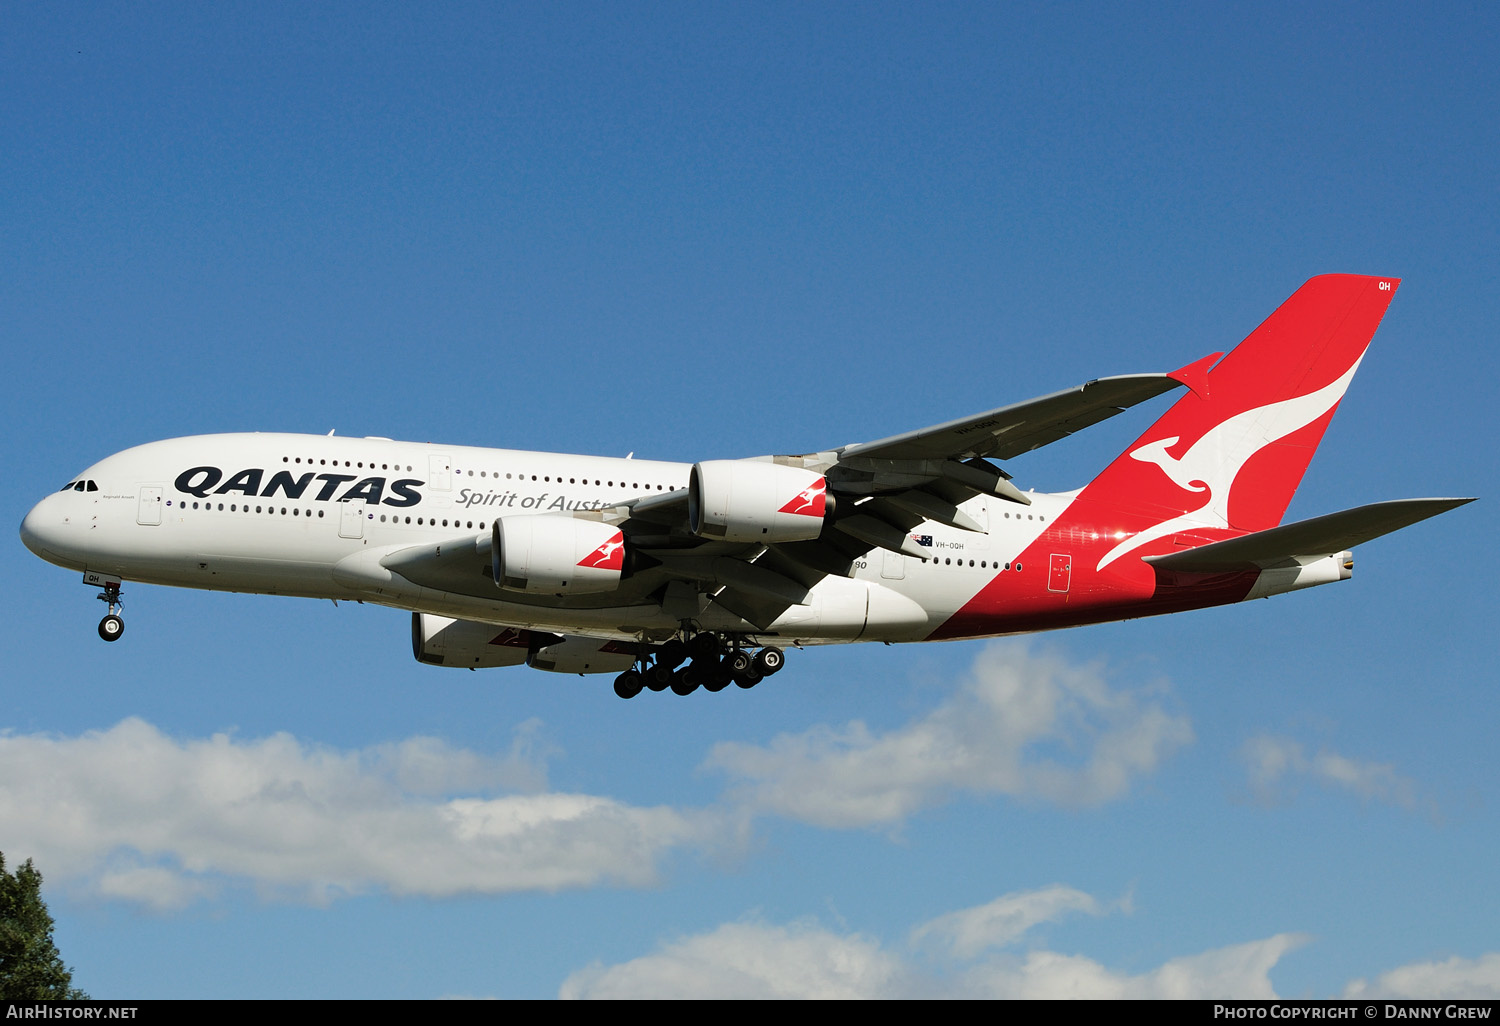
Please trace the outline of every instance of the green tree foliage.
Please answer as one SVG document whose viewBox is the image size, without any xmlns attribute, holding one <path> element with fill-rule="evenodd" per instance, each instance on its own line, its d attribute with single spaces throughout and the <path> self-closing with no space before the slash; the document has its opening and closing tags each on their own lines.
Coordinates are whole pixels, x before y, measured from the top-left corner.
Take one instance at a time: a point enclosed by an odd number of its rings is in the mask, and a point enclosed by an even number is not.
<svg viewBox="0 0 1500 1026">
<path fill-rule="evenodd" d="M 40 893 L 42 877 L 29 859 L 13 874 L 6 872 L 4 854 L 0 851 L 0 1000 L 83 1000 L 88 996 L 71 985 L 71 970 L 65 966 L 53 941 L 53 921 Z"/>
</svg>

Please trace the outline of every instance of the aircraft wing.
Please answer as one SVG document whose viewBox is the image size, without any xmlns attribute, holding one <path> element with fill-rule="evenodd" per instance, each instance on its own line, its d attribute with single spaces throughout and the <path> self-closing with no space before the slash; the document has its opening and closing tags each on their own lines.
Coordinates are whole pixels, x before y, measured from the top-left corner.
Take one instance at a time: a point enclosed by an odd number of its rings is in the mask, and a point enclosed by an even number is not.
<svg viewBox="0 0 1500 1026">
<path fill-rule="evenodd" d="M 1470 502 L 1474 498 L 1421 498 L 1388 501 L 1354 508 L 1202 546 L 1143 558 L 1156 568 L 1186 572 L 1219 572 L 1269 568 L 1338 553 Z"/>
<path fill-rule="evenodd" d="M 1116 376 L 1096 379 L 1077 387 L 934 426 L 839 449 L 840 461 L 858 458 L 904 460 L 989 458 L 1010 459 L 1045 445 L 1118 414 L 1131 407 L 1182 385 L 1197 389 L 1208 369 L 1222 354 L 1216 353 L 1175 372 Z"/>
<path fill-rule="evenodd" d="M 1026 506 L 1030 501 L 989 458 L 1007 459 L 1047 444 L 1181 385 L 1204 392 L 1207 370 L 1222 354 L 1215 353 L 1175 372 L 1102 378 L 1068 390 L 927 428 L 827 452 L 771 458 L 776 463 L 824 473 L 832 504 L 821 535 L 812 540 L 740 547 L 737 551 L 708 546 L 694 550 L 681 548 L 687 519 L 687 496 L 682 493 L 647 497 L 620 507 L 626 533 L 671 576 L 685 576 L 720 605 L 760 627 L 770 624 L 826 575 L 848 575 L 854 562 L 877 548 L 925 559 L 930 554 L 911 537 L 912 529 L 928 520 L 983 534 L 987 529 L 958 507 L 975 496 L 987 495 Z M 652 540 L 669 546 L 651 550 Z"/>
</svg>

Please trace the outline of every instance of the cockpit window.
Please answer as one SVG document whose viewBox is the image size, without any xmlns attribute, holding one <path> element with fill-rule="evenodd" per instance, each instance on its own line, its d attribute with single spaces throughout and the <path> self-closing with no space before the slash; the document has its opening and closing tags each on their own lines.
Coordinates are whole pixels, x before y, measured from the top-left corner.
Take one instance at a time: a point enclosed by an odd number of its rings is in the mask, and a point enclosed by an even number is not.
<svg viewBox="0 0 1500 1026">
<path fill-rule="evenodd" d="M 81 492 L 86 491 L 93 492 L 99 490 L 96 482 L 88 479 L 82 479 L 75 481 L 70 481 L 61 488 L 60 491 L 77 491 Z"/>
<path fill-rule="evenodd" d="M 91 492 L 98 491 L 98 487 L 94 480 L 88 480 L 86 483 L 86 490 Z"/>
<path fill-rule="evenodd" d="M 74 490 L 81 492 L 85 490 L 85 481 L 79 481 L 74 485 Z"/>
<path fill-rule="evenodd" d="M 60 491 L 67 491 L 72 490 L 77 482 L 70 481 L 61 488 Z"/>
</svg>

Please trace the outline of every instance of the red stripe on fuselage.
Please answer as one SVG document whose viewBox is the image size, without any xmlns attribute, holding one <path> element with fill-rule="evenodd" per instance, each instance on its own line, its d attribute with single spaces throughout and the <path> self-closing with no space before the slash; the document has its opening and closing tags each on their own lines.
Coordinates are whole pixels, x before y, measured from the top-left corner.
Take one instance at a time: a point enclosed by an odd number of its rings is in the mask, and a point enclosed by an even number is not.
<svg viewBox="0 0 1500 1026">
<path fill-rule="evenodd" d="M 1244 533 L 1216 530 L 1191 531 L 1155 541 L 1099 570 L 1098 563 L 1119 540 L 1115 532 L 1152 524 L 1159 518 L 1154 514 L 1077 510 L 1078 502 L 1011 563 L 1012 569 L 998 572 L 970 601 L 929 635 L 929 640 L 948 640 L 1037 631 L 1142 617 L 1242 601 L 1256 582 L 1259 573 L 1191 574 L 1157 571 L 1138 557 L 1194 546 Z M 1066 591 L 1052 591 L 1054 555 L 1068 556 L 1070 567 Z"/>
</svg>

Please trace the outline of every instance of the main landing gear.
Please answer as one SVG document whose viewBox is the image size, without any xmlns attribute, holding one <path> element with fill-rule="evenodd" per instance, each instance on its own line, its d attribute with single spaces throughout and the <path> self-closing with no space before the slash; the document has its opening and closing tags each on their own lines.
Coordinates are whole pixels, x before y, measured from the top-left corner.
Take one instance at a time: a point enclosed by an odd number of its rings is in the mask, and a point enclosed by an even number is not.
<svg viewBox="0 0 1500 1026">
<path fill-rule="evenodd" d="M 728 644 L 716 634 L 700 632 L 685 640 L 673 639 L 656 648 L 651 663 L 644 654 L 638 665 L 618 676 L 614 684 L 615 693 L 622 698 L 632 698 L 643 690 L 661 691 L 669 688 L 677 695 L 685 696 L 700 688 L 713 694 L 733 683 L 746 690 L 781 669 L 784 664 L 784 655 L 779 648 L 765 647 L 754 653 L 740 647 L 740 638 L 733 638 Z"/>
<path fill-rule="evenodd" d="M 109 612 L 100 622 L 98 628 L 99 635 L 104 641 L 111 642 L 118 640 L 124 632 L 124 622 L 118 611 L 122 609 L 121 590 L 121 582 L 108 580 L 103 583 L 104 590 L 96 597 L 101 601 L 107 602 Z"/>
</svg>

